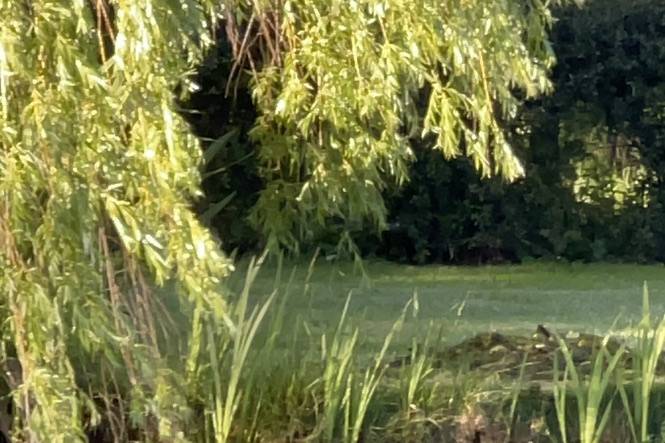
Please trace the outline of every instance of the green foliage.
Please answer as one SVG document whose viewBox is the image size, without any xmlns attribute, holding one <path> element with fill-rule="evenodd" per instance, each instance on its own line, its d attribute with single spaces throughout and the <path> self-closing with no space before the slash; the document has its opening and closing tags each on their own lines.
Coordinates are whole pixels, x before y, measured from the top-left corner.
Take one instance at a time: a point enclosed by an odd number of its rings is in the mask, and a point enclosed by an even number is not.
<svg viewBox="0 0 665 443">
<path fill-rule="evenodd" d="M 652 316 L 650 306 L 648 289 L 645 281 L 643 296 L 643 312 L 642 319 L 635 329 L 637 358 L 633 359 L 632 370 L 632 395 L 632 407 L 624 388 L 620 383 L 620 393 L 626 412 L 634 441 L 642 443 L 650 441 L 649 429 L 650 409 L 652 403 L 651 399 L 654 388 L 657 368 L 665 343 L 665 319 L 661 319 L 656 325 L 652 325 Z"/>
<path fill-rule="evenodd" d="M 470 180 L 456 182 L 457 189 L 470 193 L 471 241 L 466 236 L 465 215 L 453 224 L 441 219 L 438 211 L 428 218 L 414 212 L 409 227 L 430 229 L 434 220 L 447 229 L 463 229 L 441 237 L 441 249 L 454 256 L 459 248 L 505 248 L 505 239 L 512 234 L 523 256 L 525 251 L 568 253 L 585 239 L 570 213 L 587 217 L 588 200 L 613 201 L 600 209 L 655 211 L 663 196 L 644 192 L 646 184 L 659 183 L 662 101 L 657 86 L 642 105 L 640 125 L 619 129 L 618 116 L 597 118 L 597 106 L 575 106 L 572 113 L 552 121 L 533 108 L 516 131 L 531 127 L 534 138 L 551 136 L 557 146 L 597 147 L 561 177 L 561 162 L 526 178 L 536 190 L 553 184 L 555 191 L 567 189 L 562 210 L 551 188 L 543 195 L 512 190 L 497 179 L 483 185 L 479 177 L 500 174 L 513 180 L 523 172 L 504 130 L 517 115 L 521 95 L 532 97 L 549 89 L 546 76 L 554 58 L 545 35 L 551 21 L 548 2 L 389 1 L 300 0 L 285 2 L 0 0 L 0 362 L 3 375 L 1 395 L 10 394 L 15 407 L 13 438 L 29 441 L 79 442 L 93 436 L 114 441 L 262 440 L 274 437 L 360 440 L 380 413 L 372 407 L 381 387 L 391 394 L 385 359 L 388 347 L 405 318 L 405 310 L 368 367 L 357 356 L 363 338 L 357 328 L 349 335 L 344 314 L 329 346 L 322 334 L 323 359 L 312 359 L 314 348 L 297 349 L 299 334 L 312 335 L 307 323 L 295 323 L 294 339 L 287 353 L 275 343 L 282 338 L 284 304 L 267 331 L 261 329 L 270 303 L 250 309 L 250 288 L 256 271 L 252 268 L 234 309 L 226 309 L 229 292 L 221 280 L 233 269 L 192 209 L 202 178 L 208 199 L 200 203 L 204 223 L 236 222 L 250 209 L 254 227 L 264 236 L 257 241 L 253 230 L 241 224 L 228 223 L 229 246 L 263 243 L 296 249 L 301 242 L 362 227 L 368 219 L 381 228 L 386 223 L 383 194 L 391 183 L 401 184 L 415 155 L 426 183 L 430 178 L 449 189 L 458 167 Z M 204 154 L 179 111 L 199 98 L 210 106 L 211 97 L 237 82 L 250 90 L 257 110 L 220 122 L 215 132 L 207 115 L 191 116 L 200 136 L 210 137 Z M 395 383 L 400 427 L 436 389 L 425 384 L 432 370 L 426 355 L 411 351 L 414 367 Z M 229 46 L 222 49 L 225 76 L 188 103 L 188 93 L 197 88 L 190 79 L 211 44 L 218 14 L 224 14 Z M 602 147 L 613 138 L 631 146 L 622 157 L 632 169 L 625 181 L 631 186 L 615 186 L 618 163 Z M 525 240 L 521 233 L 532 228 L 515 208 L 525 202 L 543 221 L 537 228 L 539 242 Z M 577 391 L 586 404 L 587 440 L 596 440 L 593 392 Z M 485 203 L 498 195 L 510 196 L 513 210 L 502 214 Z M 465 153 L 470 160 L 455 165 L 422 161 L 430 154 L 451 158 Z M 430 211 L 432 201 L 414 193 L 411 199 L 420 211 Z M 648 387 L 656 364 L 648 359 L 641 366 Z M 427 259 L 429 239 L 413 249 L 417 260 Z M 560 154 L 544 144 L 529 160 Z M 592 373 L 592 385 L 607 388 L 606 374 Z M 472 230 L 483 225 L 499 230 L 483 237 Z M 206 58 L 212 79 L 219 59 Z M 159 286 L 167 286 L 177 297 L 166 300 Z M 593 240 L 593 255 L 610 236 Z M 661 346 L 644 340 L 645 355 Z M 597 34 L 615 23 L 598 21 Z M 607 220 L 602 212 L 595 229 Z M 644 421 L 644 405 L 636 420 Z"/>
<path fill-rule="evenodd" d="M 568 392 L 572 392 L 575 397 L 578 414 L 579 442 L 584 443 L 597 443 L 601 441 L 611 414 L 614 396 L 608 401 L 607 397 L 612 388 L 610 384 L 614 380 L 615 371 L 624 353 L 625 349 L 623 345 L 612 355 L 607 349 L 607 343 L 609 336 L 600 344 L 600 348 L 593 359 L 591 373 L 588 380 L 583 380 L 573 360 L 572 353 L 562 338 L 558 340 L 565 363 L 565 369 L 562 381 L 559 375 L 558 362 L 555 358 L 554 369 L 554 397 L 562 438 L 564 443 L 568 441 L 567 436 L 570 425 L 567 420 L 565 410 Z"/>
<path fill-rule="evenodd" d="M 220 443 L 226 443 L 230 438 L 237 412 L 243 399 L 241 380 L 253 341 L 272 301 L 272 296 L 259 307 L 254 307 L 249 315 L 247 315 L 250 290 L 259 268 L 252 262 L 249 266 L 246 277 L 245 283 L 234 313 L 234 319 L 237 326 L 232 338 L 232 349 L 225 349 L 226 342 L 218 343 L 215 339 L 215 333 L 211 328 L 207 329 L 210 367 L 210 374 L 205 374 L 212 378 L 214 390 L 210 394 L 209 404 L 213 404 L 215 408 L 211 411 L 213 436 L 206 436 L 206 441 L 214 441 Z M 222 349 L 221 354 L 218 348 Z"/>
<path fill-rule="evenodd" d="M 217 440 L 229 439 L 239 400 L 240 372 L 264 309 L 244 321 L 242 304 L 237 327 L 227 312 L 221 280 L 233 268 L 191 209 L 202 179 L 228 178 L 232 166 L 257 165 L 262 188 L 253 211 L 254 221 L 271 244 L 293 247 L 324 227 L 329 216 L 357 224 L 368 218 L 381 227 L 385 212 L 380 193 L 388 179 L 402 181 L 412 155 L 406 136 L 420 130 L 435 134 L 438 148 L 451 157 L 462 147 L 482 172 L 516 177 L 521 170 L 497 123 L 512 116 L 518 102 L 511 92 L 520 88 L 530 95 L 545 91 L 552 55 L 544 39 L 550 12 L 540 1 L 481 4 L 456 1 L 365 1 L 358 3 L 306 0 L 268 5 L 262 2 L 75 0 L 36 0 L 22 3 L 6 0 L 0 2 L 0 302 L 3 319 L 1 358 L 16 409 L 14 435 L 25 440 L 78 441 L 101 425 L 121 441 L 131 432 L 141 439 L 182 441 L 194 434 L 190 422 L 210 426 Z M 243 157 L 228 147 L 243 143 L 246 119 L 213 135 L 203 159 L 196 139 L 178 110 L 196 86 L 190 76 L 213 39 L 219 14 L 224 16 L 232 58 L 222 61 L 232 82 L 241 68 L 252 67 L 250 87 L 258 113 L 252 131 L 257 153 Z M 381 372 L 380 357 L 345 404 L 351 439 L 356 439 Z M 234 204 L 237 193 L 252 194 L 232 180 L 221 185 L 204 213 L 204 221 L 214 220 Z M 172 322 L 154 287 L 167 284 L 177 290 L 177 319 Z M 422 116 L 413 101 L 424 88 L 430 90 L 428 111 Z M 211 413 L 212 420 L 197 420 L 196 407 Z M 227 381 L 219 378 L 224 364 L 231 364 Z M 208 169 L 205 176 L 198 174 L 203 161 Z M 253 47 L 257 34 L 262 46 Z"/>
<path fill-rule="evenodd" d="M 515 179 L 523 170 L 502 132 L 500 121 L 514 117 L 519 101 L 513 93 L 516 89 L 531 97 L 548 89 L 547 75 L 554 58 L 545 36 L 551 19 L 547 2 L 499 2 L 368 0 L 357 2 L 318 0 L 298 0 L 272 6 L 260 1 L 247 6 L 228 20 L 240 30 L 232 41 L 237 58 L 251 70 L 251 92 L 259 114 L 251 135 L 257 146 L 259 174 L 265 184 L 251 213 L 252 221 L 269 243 L 295 249 L 302 240 L 310 241 L 325 231 L 332 217 L 343 225 L 358 226 L 369 220 L 372 226 L 383 227 L 386 213 L 381 194 L 387 183 L 404 182 L 412 155 L 409 136 L 432 133 L 435 148 L 449 158 L 465 153 L 484 176 L 496 173 Z M 416 104 L 422 92 L 425 96 L 425 109 Z"/>
<path fill-rule="evenodd" d="M 199 194 L 200 146 L 176 111 L 173 92 L 176 87 L 188 90 L 187 77 L 201 58 L 202 48 L 211 42 L 210 30 L 214 24 L 214 3 L 203 1 L 145 1 L 98 1 L 38 0 L 23 2 L 4 0 L 0 2 L 0 313 L 3 322 L 0 359 L 16 406 L 14 433 L 17 440 L 65 442 L 79 441 L 101 421 L 124 424 L 114 430 L 122 439 L 132 427 L 146 438 L 184 439 L 188 410 L 184 397 L 189 386 L 196 392 L 202 324 L 222 335 L 227 311 L 219 283 L 232 267 L 190 207 L 192 198 Z M 179 341 L 171 338 L 170 324 L 153 289 L 153 283 L 178 286 L 182 311 L 190 320 Z M 189 354 L 170 362 L 169 352 L 188 342 Z M 179 363 L 187 359 L 187 369 Z"/>
</svg>

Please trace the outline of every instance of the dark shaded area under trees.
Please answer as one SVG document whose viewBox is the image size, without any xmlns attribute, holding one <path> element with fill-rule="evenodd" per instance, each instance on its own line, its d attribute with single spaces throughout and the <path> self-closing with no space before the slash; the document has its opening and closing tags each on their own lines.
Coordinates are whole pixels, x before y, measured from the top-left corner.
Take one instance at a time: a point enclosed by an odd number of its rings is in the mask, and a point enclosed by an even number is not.
<svg viewBox="0 0 665 443">
<path fill-rule="evenodd" d="M 665 261 L 665 62 L 665 6 L 647 1 L 592 1 L 582 10 L 572 7 L 557 11 L 558 21 L 552 32 L 552 45 L 559 61 L 553 72 L 553 94 L 525 104 L 518 119 L 507 130 L 524 163 L 527 176 L 511 184 L 501 178 L 481 179 L 468 159 L 445 160 L 426 140 L 413 140 L 417 160 L 412 164 L 409 184 L 385 192 L 389 229 L 381 235 L 331 221 L 329 235 L 318 239 L 318 245 L 334 251 L 341 233 L 349 232 L 362 253 L 400 261 L 420 263 L 432 262 L 475 263 L 522 260 L 532 258 L 560 258 L 571 260 Z M 233 64 L 229 43 L 222 41 L 200 69 L 197 80 L 201 88 L 184 107 L 197 134 L 206 140 L 206 166 L 203 185 L 206 196 L 199 204 L 203 219 L 217 230 L 227 250 L 252 251 L 263 244 L 247 217 L 263 185 L 256 172 L 256 148 L 249 136 L 256 114 L 249 91 L 249 76 L 242 77 L 228 89 L 227 80 Z"/>
</svg>

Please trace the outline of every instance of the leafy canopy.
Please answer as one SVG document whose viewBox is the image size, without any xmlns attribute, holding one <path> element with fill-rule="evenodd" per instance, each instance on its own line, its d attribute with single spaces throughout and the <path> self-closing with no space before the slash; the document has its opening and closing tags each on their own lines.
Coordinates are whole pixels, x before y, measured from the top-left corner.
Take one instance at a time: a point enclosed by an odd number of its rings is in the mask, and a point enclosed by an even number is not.
<svg viewBox="0 0 665 443">
<path fill-rule="evenodd" d="M 546 33 L 551 23 L 550 2 L 442 0 L 292 0 L 270 7 L 268 2 L 253 2 L 238 9 L 230 21 L 237 24 L 235 53 L 253 72 L 253 95 L 260 113 L 252 134 L 259 143 L 260 173 L 266 183 L 251 217 L 272 244 L 296 248 L 300 240 L 313 237 L 332 217 L 352 225 L 370 218 L 378 228 L 384 225 L 385 212 L 381 192 L 388 180 L 405 181 L 412 154 L 409 137 L 433 135 L 436 148 L 447 157 L 467 154 L 484 176 L 499 173 L 512 180 L 522 174 L 522 168 L 501 129 L 502 120 L 514 117 L 519 101 L 516 94 L 532 96 L 549 90 L 548 71 L 554 60 Z"/>
<path fill-rule="evenodd" d="M 181 411 L 173 410 L 175 380 L 160 353 L 160 302 L 150 290 L 152 282 L 175 281 L 182 289 L 183 305 L 195 307 L 189 369 L 195 373 L 198 354 L 195 338 L 203 317 L 221 320 L 226 312 L 218 283 L 232 267 L 190 209 L 190 201 L 198 194 L 200 146 L 176 111 L 173 93 L 199 61 L 203 49 L 211 40 L 213 2 L 153 0 L 86 1 L 82 0 L 1 0 L 0 5 L 0 315 L 3 322 L 0 357 L 3 364 L 16 360 L 8 380 L 28 441 L 74 441 L 82 438 L 86 383 L 94 384 L 87 373 L 103 377 L 106 368 L 120 369 L 117 382 L 130 384 L 138 416 L 154 415 L 159 419 L 159 430 L 174 436 Z"/>
</svg>

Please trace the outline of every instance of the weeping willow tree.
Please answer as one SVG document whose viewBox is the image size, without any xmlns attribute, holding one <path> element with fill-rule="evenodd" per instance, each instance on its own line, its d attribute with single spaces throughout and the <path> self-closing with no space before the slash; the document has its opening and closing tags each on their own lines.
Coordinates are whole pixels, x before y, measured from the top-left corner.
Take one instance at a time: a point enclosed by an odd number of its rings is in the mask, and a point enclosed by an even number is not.
<svg viewBox="0 0 665 443">
<path fill-rule="evenodd" d="M 233 268 L 189 207 L 199 192 L 200 147 L 176 109 L 174 90 L 185 94 L 197 86 L 188 81 L 220 22 L 234 45 L 237 69 L 252 72 L 254 99 L 261 112 L 252 135 L 260 142 L 261 171 L 267 185 L 252 215 L 273 243 L 290 247 L 325 225 L 329 217 L 383 223 L 384 208 L 379 194 L 387 179 L 403 180 L 411 152 L 407 139 L 417 131 L 435 134 L 437 147 L 446 155 L 468 154 L 483 172 L 516 177 L 522 171 L 500 128 L 501 119 L 510 118 L 517 106 L 516 89 L 532 95 L 545 91 L 552 57 L 545 35 L 551 19 L 547 4 L 539 1 L 399 0 L 321 0 L 216 2 L 207 0 L 0 0 L 0 240 L 1 392 L 11 392 L 14 408 L 12 434 L 18 441 L 80 441 L 101 421 L 117 441 L 131 439 L 185 441 L 198 432 L 190 423 L 197 400 L 205 401 L 207 363 L 202 351 L 233 332 L 220 282 Z M 155 287 L 171 284 L 179 296 L 177 313 L 187 321 L 183 340 L 163 301 Z M 426 89 L 429 102 L 426 114 L 418 113 L 415 98 Z"/>
<path fill-rule="evenodd" d="M 295 248 L 304 239 L 310 239 L 333 219 L 355 226 L 368 220 L 381 229 L 386 217 L 381 192 L 388 181 L 403 182 L 413 155 L 409 141 L 422 135 L 434 138 L 433 146 L 448 158 L 467 154 L 483 175 L 500 174 L 511 180 L 524 173 L 519 161 L 503 133 L 501 122 L 514 116 L 521 97 L 531 97 L 549 90 L 548 72 L 555 60 L 546 35 L 552 20 L 550 8 L 554 2 L 537 0 L 480 1 L 458 0 L 297 0 L 281 2 L 259 1 L 241 4 L 227 11 L 227 26 L 237 62 L 232 73 L 243 66 L 251 71 L 253 96 L 260 114 L 252 134 L 259 146 L 260 173 L 266 184 L 253 211 L 251 219 L 271 244 Z"/>
<path fill-rule="evenodd" d="M 18 440 L 65 442 L 84 440 L 84 428 L 98 421 L 100 387 L 109 387 L 104 402 L 118 404 L 113 398 L 129 391 L 137 427 L 155 435 L 181 436 L 184 413 L 173 405 L 185 405 L 179 368 L 191 378 L 196 376 L 202 322 L 223 323 L 226 311 L 218 283 L 232 268 L 189 207 L 198 192 L 200 147 L 175 109 L 173 91 L 184 82 L 211 38 L 213 4 L 203 1 L 165 1 L 4 0 L 0 2 L 0 313 L 3 322 L 0 358 L 16 410 L 13 436 Z M 152 290 L 154 283 L 174 282 L 183 296 L 183 310 L 193 317 L 187 366 L 168 363 L 161 349 L 169 333 L 161 303 Z"/>
</svg>

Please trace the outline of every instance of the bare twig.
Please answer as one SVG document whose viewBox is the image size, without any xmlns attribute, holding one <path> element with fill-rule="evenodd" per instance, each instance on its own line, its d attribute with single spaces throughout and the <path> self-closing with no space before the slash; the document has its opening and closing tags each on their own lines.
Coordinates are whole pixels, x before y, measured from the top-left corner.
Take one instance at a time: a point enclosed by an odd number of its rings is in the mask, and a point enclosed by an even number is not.
<svg viewBox="0 0 665 443">
<path fill-rule="evenodd" d="M 104 228 L 100 227 L 98 236 L 104 261 L 107 281 L 115 325 L 118 331 L 127 333 L 126 329 L 122 323 L 120 316 L 121 293 L 120 289 L 115 280 L 115 271 L 108 243 L 107 235 Z M 121 348 L 121 353 L 126 364 L 130 381 L 134 385 L 138 384 L 138 379 L 131 355 L 124 344 Z"/>
</svg>

